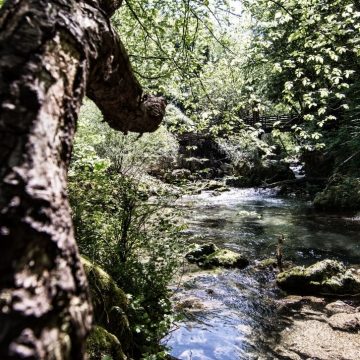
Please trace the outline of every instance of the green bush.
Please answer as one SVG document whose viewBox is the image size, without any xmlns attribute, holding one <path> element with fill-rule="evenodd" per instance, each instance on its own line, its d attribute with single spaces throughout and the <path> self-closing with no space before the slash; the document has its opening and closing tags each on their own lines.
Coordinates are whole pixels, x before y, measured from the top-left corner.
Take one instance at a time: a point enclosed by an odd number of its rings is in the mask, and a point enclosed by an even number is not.
<svg viewBox="0 0 360 360">
<path fill-rule="evenodd" d="M 97 126 L 96 118 L 90 128 L 82 127 L 80 118 L 80 132 L 75 145 L 75 149 L 69 174 L 69 193 L 77 242 L 81 253 L 100 266 L 113 278 L 118 286 L 125 291 L 131 299 L 129 317 L 133 335 L 135 357 L 140 357 L 141 353 L 153 353 L 161 350 L 157 345 L 168 330 L 172 319 L 169 297 L 168 284 L 178 269 L 181 247 L 180 231 L 183 227 L 177 223 L 178 216 L 169 204 L 174 200 L 169 193 L 162 188 L 155 191 L 157 197 L 150 197 L 149 193 L 154 193 L 154 182 L 149 183 L 139 164 L 140 158 L 136 161 L 128 161 L 126 169 L 117 162 L 122 153 L 118 148 L 120 136 L 110 135 L 108 129 L 104 130 Z M 131 139 L 126 139 L 128 146 L 122 148 L 127 159 L 139 158 L 137 154 L 131 153 Z M 146 154 L 146 158 L 156 159 L 160 155 L 153 152 Z M 134 145 L 134 152 L 139 151 Z M 111 137 L 114 141 L 107 142 Z"/>
</svg>

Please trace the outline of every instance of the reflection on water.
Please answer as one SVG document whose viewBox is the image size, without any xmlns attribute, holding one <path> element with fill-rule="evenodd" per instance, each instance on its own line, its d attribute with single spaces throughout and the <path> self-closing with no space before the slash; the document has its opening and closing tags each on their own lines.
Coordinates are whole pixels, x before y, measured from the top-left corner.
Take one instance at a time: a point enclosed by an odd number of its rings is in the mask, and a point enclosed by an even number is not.
<svg viewBox="0 0 360 360">
<path fill-rule="evenodd" d="M 360 240 L 358 223 L 340 216 L 314 213 L 307 204 L 298 200 L 276 198 L 274 194 L 268 190 L 258 191 L 254 189 L 231 190 L 219 196 L 212 196 L 208 192 L 200 195 L 184 197 L 180 204 L 189 209 L 186 213 L 189 224 L 188 234 L 198 241 L 211 241 L 245 253 L 251 258 L 267 257 L 274 252 L 274 248 L 278 234 L 284 234 L 286 240 L 285 249 L 287 255 L 298 262 L 312 262 L 315 258 L 332 257 L 350 263 L 358 263 L 360 259 Z"/>
<path fill-rule="evenodd" d="M 338 216 L 314 213 L 307 204 L 298 200 L 277 198 L 271 191 L 259 191 L 252 189 L 233 190 L 215 197 L 208 193 L 182 198 L 178 205 L 184 207 L 189 227 L 187 233 L 190 241 L 203 242 L 213 241 L 217 244 L 246 254 L 252 261 L 269 257 L 274 254 L 278 234 L 285 234 L 285 256 L 299 264 L 307 264 L 323 258 L 334 258 L 350 263 L 360 263 L 360 239 L 358 222 Z M 190 299 L 197 299 L 201 304 L 198 309 L 192 309 L 189 314 L 164 341 L 172 350 L 172 355 L 180 359 L 192 360 L 221 359 L 277 359 L 271 350 L 276 342 L 279 329 L 275 301 L 280 292 L 274 286 L 274 275 L 268 271 L 259 272 L 250 267 L 244 270 L 224 270 L 216 272 L 202 272 L 184 281 L 183 287 L 174 295 L 174 304 Z"/>
</svg>

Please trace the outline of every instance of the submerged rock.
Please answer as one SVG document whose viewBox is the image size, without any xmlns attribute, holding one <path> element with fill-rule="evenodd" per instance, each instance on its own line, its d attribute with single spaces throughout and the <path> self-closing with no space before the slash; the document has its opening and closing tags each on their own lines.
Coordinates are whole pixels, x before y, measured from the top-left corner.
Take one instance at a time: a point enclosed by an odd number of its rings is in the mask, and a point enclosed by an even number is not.
<svg viewBox="0 0 360 360">
<path fill-rule="evenodd" d="M 248 259 L 246 259 L 243 255 L 227 249 L 220 249 L 215 245 L 211 243 L 200 245 L 196 244 L 194 249 L 188 253 L 185 256 L 188 261 L 192 263 L 197 263 L 198 266 L 206 268 L 220 267 L 231 268 L 245 268 L 249 263 Z"/>
<path fill-rule="evenodd" d="M 355 294 L 360 292 L 360 276 L 357 270 L 351 269 L 347 270 L 341 262 L 327 259 L 316 263 L 306 268 L 304 267 L 295 267 L 278 275 L 276 280 L 279 287 L 290 293 L 301 294 L 321 294 L 325 295 L 342 294 Z"/>
<path fill-rule="evenodd" d="M 270 270 L 279 272 L 280 271 L 278 267 L 278 260 L 275 258 L 267 258 L 262 260 L 256 261 L 255 265 L 255 269 L 260 270 Z M 290 261 L 282 261 L 282 265 L 283 269 L 287 269 L 291 267 L 293 263 Z"/>
</svg>

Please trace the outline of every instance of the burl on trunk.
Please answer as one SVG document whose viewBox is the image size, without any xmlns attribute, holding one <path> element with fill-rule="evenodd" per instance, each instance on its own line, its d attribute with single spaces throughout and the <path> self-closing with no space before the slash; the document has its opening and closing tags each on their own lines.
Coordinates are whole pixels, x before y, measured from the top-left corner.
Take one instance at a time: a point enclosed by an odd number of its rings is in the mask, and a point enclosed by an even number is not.
<svg viewBox="0 0 360 360">
<path fill-rule="evenodd" d="M 113 128 L 123 131 L 147 132 L 156 130 L 164 116 L 165 104 L 161 98 L 143 95 L 141 87 L 133 75 L 125 50 L 110 24 L 109 17 L 121 5 L 121 1 L 93 0 L 76 1 L 72 0 L 8 0 L 0 12 L 0 264 L 0 359 L 84 359 L 84 342 L 91 326 L 91 311 L 86 280 L 75 243 L 66 188 L 68 167 L 79 108 L 85 94 L 95 101 L 104 114 L 104 118 Z"/>
</svg>

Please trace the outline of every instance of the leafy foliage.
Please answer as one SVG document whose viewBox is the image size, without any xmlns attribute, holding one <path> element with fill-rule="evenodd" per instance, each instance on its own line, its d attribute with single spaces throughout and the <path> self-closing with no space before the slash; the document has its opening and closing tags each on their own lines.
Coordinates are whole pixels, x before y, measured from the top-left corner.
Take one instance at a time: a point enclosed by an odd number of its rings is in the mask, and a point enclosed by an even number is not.
<svg viewBox="0 0 360 360">
<path fill-rule="evenodd" d="M 348 124 L 351 117 L 358 111 L 359 93 L 358 89 L 360 57 L 360 28 L 359 21 L 360 15 L 359 6 L 350 0 L 345 1 L 335 0 L 324 2 L 319 0 L 311 1 L 307 0 L 295 1 L 270 1 L 266 0 L 256 1 L 251 0 L 244 2 L 255 20 L 252 29 L 252 65 L 256 67 L 265 65 L 269 70 L 267 81 L 267 97 L 276 103 L 283 102 L 291 111 L 295 111 L 302 116 L 303 122 L 293 127 L 296 134 L 307 143 L 319 143 L 325 132 Z"/>
<path fill-rule="evenodd" d="M 131 296 L 133 309 L 132 320 L 136 349 L 142 353 L 147 351 L 154 352 L 159 341 L 167 331 L 171 320 L 169 296 L 167 285 L 178 268 L 181 245 L 180 231 L 182 227 L 178 222 L 177 214 L 168 206 L 172 198 L 164 188 L 153 189 L 154 182 L 148 183 L 144 170 L 140 170 L 140 162 L 145 170 L 147 165 L 171 151 L 172 142 L 158 150 L 159 144 L 155 143 L 156 135 L 138 142 L 133 139 L 124 140 L 123 135 L 114 133 L 99 121 L 89 102 L 81 115 L 79 133 L 75 146 L 74 155 L 69 175 L 69 190 L 77 241 L 81 252 L 106 270 L 115 280 L 118 286 Z M 150 194 L 156 190 L 157 198 L 150 198 Z M 118 144 L 124 145 L 118 149 Z M 88 123 L 91 117 L 92 124 Z"/>
<path fill-rule="evenodd" d="M 218 37 L 215 22 L 220 23 L 226 22 L 229 7 L 228 0 L 210 0 L 204 1 L 182 0 L 178 1 L 168 0 L 125 0 L 123 6 L 113 19 L 113 21 L 125 43 L 136 72 L 143 80 L 145 87 L 170 96 L 178 95 L 178 90 L 183 85 L 182 89 L 192 85 L 193 79 L 197 77 L 203 63 L 207 61 L 209 50 L 210 39 L 215 39 L 223 45 L 227 46 Z"/>
</svg>

